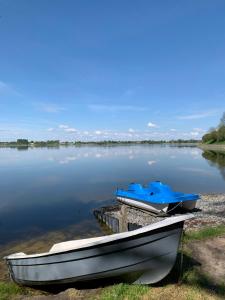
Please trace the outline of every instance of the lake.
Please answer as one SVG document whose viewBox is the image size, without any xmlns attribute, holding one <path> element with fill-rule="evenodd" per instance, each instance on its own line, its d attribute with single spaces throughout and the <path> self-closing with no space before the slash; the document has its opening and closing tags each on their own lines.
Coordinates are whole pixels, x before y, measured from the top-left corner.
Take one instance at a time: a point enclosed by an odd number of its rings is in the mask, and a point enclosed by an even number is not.
<svg viewBox="0 0 225 300">
<path fill-rule="evenodd" d="M 89 234 L 95 235 L 101 233 L 102 229 L 93 215 L 93 209 L 104 205 L 115 203 L 114 193 L 117 187 L 126 188 L 130 182 L 139 182 L 145 184 L 151 181 L 158 180 L 169 185 L 176 191 L 192 193 L 225 193 L 225 154 L 212 151 L 204 152 L 196 147 L 183 147 L 164 145 L 134 145 L 132 146 L 115 146 L 109 147 L 99 146 L 61 147 L 57 149 L 51 148 L 31 148 L 27 149 L 7 148 L 0 148 L 0 245 L 22 240 L 27 240 L 51 232 L 64 230 L 66 234 L 62 239 L 68 239 Z"/>
</svg>

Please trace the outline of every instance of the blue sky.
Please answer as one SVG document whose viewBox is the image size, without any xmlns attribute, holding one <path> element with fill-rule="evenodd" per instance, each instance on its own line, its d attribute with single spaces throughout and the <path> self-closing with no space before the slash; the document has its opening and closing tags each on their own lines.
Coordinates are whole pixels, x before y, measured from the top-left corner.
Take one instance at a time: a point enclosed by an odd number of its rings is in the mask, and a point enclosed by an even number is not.
<svg viewBox="0 0 225 300">
<path fill-rule="evenodd" d="M 153 1 L 115 0 L 74 0 L 0 0 L 0 140 L 10 140 L 18 138 L 41 139 L 81 140 L 124 139 L 134 140 L 145 139 L 199 138 L 212 126 L 216 126 L 225 108 L 225 0 Z"/>
</svg>

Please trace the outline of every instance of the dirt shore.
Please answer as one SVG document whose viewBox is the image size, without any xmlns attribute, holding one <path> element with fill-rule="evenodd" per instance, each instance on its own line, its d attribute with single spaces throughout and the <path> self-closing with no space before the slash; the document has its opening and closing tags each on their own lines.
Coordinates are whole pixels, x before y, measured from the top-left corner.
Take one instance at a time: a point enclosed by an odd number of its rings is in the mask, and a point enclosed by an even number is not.
<svg viewBox="0 0 225 300">
<path fill-rule="evenodd" d="M 224 252 L 225 246 L 225 235 L 213 238 L 202 241 L 193 241 L 188 244 L 187 247 L 191 254 L 192 259 L 194 259 L 198 264 L 198 268 L 202 274 L 206 274 L 211 280 L 214 284 L 221 283 L 225 283 L 225 250 Z"/>
</svg>

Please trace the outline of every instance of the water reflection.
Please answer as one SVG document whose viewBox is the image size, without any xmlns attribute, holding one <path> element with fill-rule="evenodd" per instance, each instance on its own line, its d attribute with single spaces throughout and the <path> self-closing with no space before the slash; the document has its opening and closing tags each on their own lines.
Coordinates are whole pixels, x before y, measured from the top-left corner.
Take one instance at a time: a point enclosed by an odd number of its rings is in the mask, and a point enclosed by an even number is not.
<svg viewBox="0 0 225 300">
<path fill-rule="evenodd" d="M 215 166 L 219 169 L 222 176 L 225 181 L 225 152 L 215 151 L 207 150 L 202 153 L 202 156 L 208 161 L 211 166 Z"/>
<path fill-rule="evenodd" d="M 21 151 L 28 150 L 28 146 L 18 146 L 15 148 L 19 151 Z"/>
<path fill-rule="evenodd" d="M 93 146 L 50 148 L 30 148 L 24 152 L 16 149 L 0 148 L 0 245 L 17 239 L 28 238 L 33 235 L 43 234 L 57 230 L 65 230 L 71 226 L 81 224 L 88 221 L 92 222 L 94 228 L 97 223 L 92 213 L 92 209 L 108 204 L 112 204 L 115 199 L 114 194 L 117 187 L 124 188 L 131 182 L 139 182 L 143 184 L 147 184 L 152 181 L 159 180 L 169 185 L 175 190 L 187 193 L 221 193 L 225 192 L 224 177 L 224 166 L 221 154 L 210 153 L 211 160 L 202 155 L 202 150 L 195 147 L 182 147 L 155 145 L 134 145 L 130 146 L 117 146 L 111 147 Z M 91 228 L 85 228 L 88 235 Z M 221 170 L 221 175 L 217 170 Z"/>
</svg>

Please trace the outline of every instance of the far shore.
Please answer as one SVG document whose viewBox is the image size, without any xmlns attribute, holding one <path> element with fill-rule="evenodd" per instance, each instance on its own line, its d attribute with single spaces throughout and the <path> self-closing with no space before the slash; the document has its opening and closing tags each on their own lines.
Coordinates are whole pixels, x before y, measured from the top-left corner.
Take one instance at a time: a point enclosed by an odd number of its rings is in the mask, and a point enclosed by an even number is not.
<svg viewBox="0 0 225 300">
<path fill-rule="evenodd" d="M 183 146 L 198 146 L 198 145 L 200 141 L 194 140 L 182 140 L 160 141 L 147 140 L 133 141 L 110 141 L 105 140 L 107 141 L 82 141 L 68 142 L 52 141 L 30 142 L 25 143 L 11 142 L 0 142 L 0 148 L 16 148 L 20 149 L 37 148 L 46 148 L 44 147 L 51 148 L 55 148 L 73 146 L 77 147 L 84 146 L 122 146 L 145 145 L 160 145 Z"/>
</svg>

